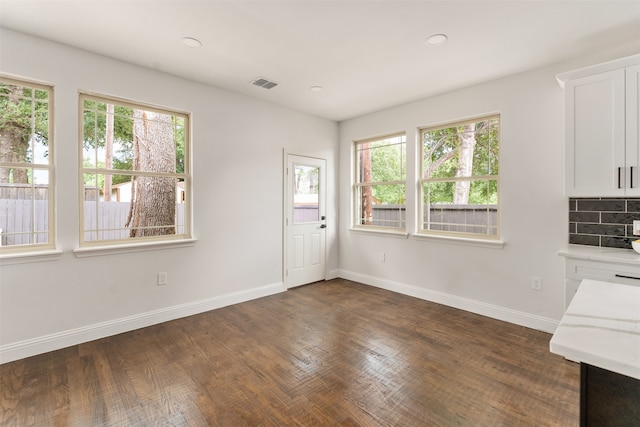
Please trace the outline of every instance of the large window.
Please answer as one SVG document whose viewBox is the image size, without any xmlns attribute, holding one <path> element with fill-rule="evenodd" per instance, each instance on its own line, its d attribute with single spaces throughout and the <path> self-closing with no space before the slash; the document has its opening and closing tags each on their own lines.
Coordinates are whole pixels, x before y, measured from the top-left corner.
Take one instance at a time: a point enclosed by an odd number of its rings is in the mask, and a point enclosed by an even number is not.
<svg viewBox="0 0 640 427">
<path fill-rule="evenodd" d="M 53 178 L 54 159 L 52 105 L 53 87 L 8 78 L 0 77 L 0 244 L 2 253 L 51 248 L 55 246 L 53 199 L 54 187 Z"/>
<path fill-rule="evenodd" d="M 189 115 L 130 102 L 85 94 L 80 94 L 80 119 L 83 124 L 80 139 L 80 147 L 82 162 L 80 169 L 81 215 L 81 245 L 127 243 L 146 240 L 184 239 L 190 237 L 190 189 L 189 152 Z"/>
<path fill-rule="evenodd" d="M 406 227 L 405 212 L 406 168 L 406 134 L 396 134 L 389 136 L 354 142 L 356 163 L 355 168 L 354 202 L 355 222 L 355 227 L 389 229 L 404 231 Z"/>
<path fill-rule="evenodd" d="M 499 239 L 499 144 L 500 118 L 496 115 L 420 130 L 422 145 L 420 191 L 420 232 L 427 234 L 443 234 L 474 238 Z"/>
</svg>

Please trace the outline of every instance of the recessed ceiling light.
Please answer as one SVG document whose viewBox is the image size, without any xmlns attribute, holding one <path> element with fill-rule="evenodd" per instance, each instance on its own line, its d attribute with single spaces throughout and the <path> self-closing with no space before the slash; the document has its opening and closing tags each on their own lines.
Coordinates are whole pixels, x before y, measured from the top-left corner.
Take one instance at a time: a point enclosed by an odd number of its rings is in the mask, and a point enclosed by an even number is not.
<svg viewBox="0 0 640 427">
<path fill-rule="evenodd" d="M 435 34 L 430 36 L 426 39 L 425 44 L 428 46 L 433 46 L 440 45 L 447 41 L 448 37 L 444 34 Z"/>
<path fill-rule="evenodd" d="M 203 46 L 202 42 L 199 40 L 195 38 L 189 37 L 183 37 L 181 40 L 184 45 L 191 48 L 199 48 Z"/>
<path fill-rule="evenodd" d="M 323 87 L 319 86 L 313 86 L 308 89 L 312 92 L 319 92 L 323 91 Z"/>
</svg>

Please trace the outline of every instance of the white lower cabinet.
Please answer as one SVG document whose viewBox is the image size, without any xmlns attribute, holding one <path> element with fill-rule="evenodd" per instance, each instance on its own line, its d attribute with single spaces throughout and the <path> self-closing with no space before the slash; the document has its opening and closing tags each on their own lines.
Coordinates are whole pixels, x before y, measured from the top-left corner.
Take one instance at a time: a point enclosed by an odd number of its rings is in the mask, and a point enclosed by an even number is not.
<svg viewBox="0 0 640 427">
<path fill-rule="evenodd" d="M 640 286 L 640 261 L 626 262 L 604 261 L 589 259 L 572 258 L 566 254 L 566 261 L 565 298 L 565 308 L 568 306 L 583 279 L 589 279 L 635 286 Z"/>
</svg>

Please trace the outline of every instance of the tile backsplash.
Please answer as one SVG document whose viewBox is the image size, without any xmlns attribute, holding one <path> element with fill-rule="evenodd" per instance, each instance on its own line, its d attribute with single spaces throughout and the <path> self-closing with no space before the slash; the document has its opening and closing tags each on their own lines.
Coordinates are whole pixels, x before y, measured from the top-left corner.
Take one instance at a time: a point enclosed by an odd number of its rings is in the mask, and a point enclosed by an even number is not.
<svg viewBox="0 0 640 427">
<path fill-rule="evenodd" d="M 632 227 L 633 220 L 640 220 L 640 198 L 569 198 L 569 243 L 584 245 L 621 248 L 631 248 L 631 240 L 640 239 L 640 236 L 633 236 Z"/>
</svg>

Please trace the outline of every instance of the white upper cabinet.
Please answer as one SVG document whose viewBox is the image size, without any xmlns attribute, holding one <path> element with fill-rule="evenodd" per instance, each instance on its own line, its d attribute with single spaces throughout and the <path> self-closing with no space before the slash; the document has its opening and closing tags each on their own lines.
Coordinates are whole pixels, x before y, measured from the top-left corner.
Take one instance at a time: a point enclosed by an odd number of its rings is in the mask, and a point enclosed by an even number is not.
<svg viewBox="0 0 640 427">
<path fill-rule="evenodd" d="M 640 92 L 640 54 L 615 61 L 563 74 L 557 76 L 559 83 L 565 87 L 565 127 L 566 149 L 565 192 L 567 196 L 580 197 L 640 196 L 640 150 L 638 137 Z"/>
<path fill-rule="evenodd" d="M 633 182 L 628 183 L 631 190 L 627 190 L 627 195 L 631 195 L 635 196 L 640 195 L 640 65 L 631 66 L 625 69 L 626 77 L 626 164 L 634 167 Z"/>
</svg>

